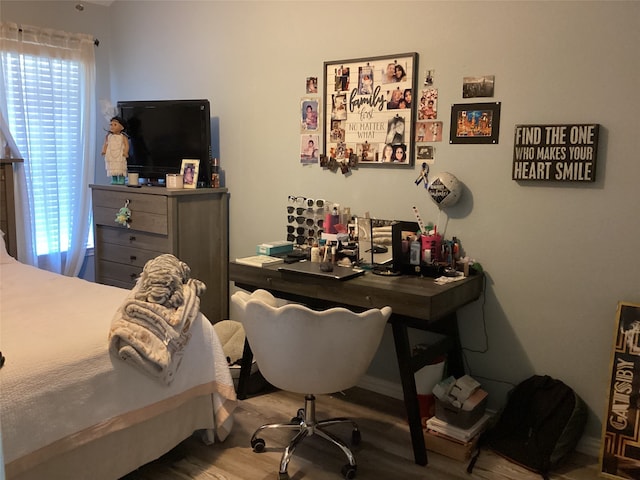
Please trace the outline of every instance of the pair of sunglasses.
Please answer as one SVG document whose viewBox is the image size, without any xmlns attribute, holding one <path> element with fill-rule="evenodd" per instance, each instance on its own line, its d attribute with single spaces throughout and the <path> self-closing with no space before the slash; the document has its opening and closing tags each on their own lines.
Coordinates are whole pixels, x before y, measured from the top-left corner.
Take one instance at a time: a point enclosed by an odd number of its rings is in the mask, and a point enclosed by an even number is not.
<svg viewBox="0 0 640 480">
<path fill-rule="evenodd" d="M 289 214 L 293 214 L 294 212 L 298 215 L 302 215 L 308 210 L 304 207 L 298 207 L 288 206 L 287 209 L 287 213 Z"/>
<path fill-rule="evenodd" d="M 307 197 L 301 196 L 297 196 L 289 195 L 288 198 L 289 203 L 302 206 L 306 205 L 307 199 Z"/>
<path fill-rule="evenodd" d="M 297 233 L 298 235 L 302 235 L 306 233 L 307 233 L 307 228 L 303 226 L 296 227 L 292 225 L 288 225 L 290 226 L 287 226 L 287 233 L 290 234 Z"/>
<path fill-rule="evenodd" d="M 315 207 L 320 208 L 324 208 L 325 204 L 326 203 L 324 199 L 312 199 L 308 198 L 307 197 L 306 202 L 307 207 L 311 208 Z"/>
<path fill-rule="evenodd" d="M 313 199 L 302 196 L 297 196 L 289 195 L 288 198 L 289 203 L 300 205 L 305 205 L 309 208 L 317 207 L 318 208 L 323 208 L 326 203 L 324 199 Z"/>
<path fill-rule="evenodd" d="M 288 234 L 287 237 L 287 241 L 296 243 L 298 245 L 304 245 L 304 244 L 309 242 L 310 238 L 309 240 L 305 235 L 300 235 Z"/>
</svg>

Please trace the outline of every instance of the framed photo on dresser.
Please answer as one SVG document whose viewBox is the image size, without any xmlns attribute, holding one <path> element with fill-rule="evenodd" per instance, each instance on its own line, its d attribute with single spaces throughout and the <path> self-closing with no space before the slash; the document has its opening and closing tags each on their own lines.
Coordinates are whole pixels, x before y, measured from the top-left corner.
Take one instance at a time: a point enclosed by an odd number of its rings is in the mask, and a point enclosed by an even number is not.
<svg viewBox="0 0 640 480">
<path fill-rule="evenodd" d="M 196 188 L 198 176 L 200 159 L 183 159 L 180 172 L 183 177 L 183 188 Z"/>
</svg>

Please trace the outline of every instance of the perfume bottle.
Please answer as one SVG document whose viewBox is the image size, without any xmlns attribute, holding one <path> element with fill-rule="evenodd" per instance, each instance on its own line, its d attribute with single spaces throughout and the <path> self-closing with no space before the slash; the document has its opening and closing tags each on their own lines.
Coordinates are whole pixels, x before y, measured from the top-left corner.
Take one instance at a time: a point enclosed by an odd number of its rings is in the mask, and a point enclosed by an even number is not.
<svg viewBox="0 0 640 480">
<path fill-rule="evenodd" d="M 219 160 L 217 158 L 213 158 L 211 166 L 211 187 L 214 188 L 219 188 L 220 186 L 219 164 Z"/>
</svg>

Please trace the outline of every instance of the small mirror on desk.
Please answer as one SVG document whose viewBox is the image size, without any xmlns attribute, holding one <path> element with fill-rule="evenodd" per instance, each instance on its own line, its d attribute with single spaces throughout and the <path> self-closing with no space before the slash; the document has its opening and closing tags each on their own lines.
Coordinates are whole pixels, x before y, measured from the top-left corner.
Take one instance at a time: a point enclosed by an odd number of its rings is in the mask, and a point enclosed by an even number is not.
<svg viewBox="0 0 640 480">
<path fill-rule="evenodd" d="M 360 263 L 363 268 L 369 268 L 373 269 L 381 267 L 392 267 L 393 260 L 392 237 L 392 230 L 393 220 L 374 219 L 365 217 L 356 217 L 357 234 Z"/>
</svg>

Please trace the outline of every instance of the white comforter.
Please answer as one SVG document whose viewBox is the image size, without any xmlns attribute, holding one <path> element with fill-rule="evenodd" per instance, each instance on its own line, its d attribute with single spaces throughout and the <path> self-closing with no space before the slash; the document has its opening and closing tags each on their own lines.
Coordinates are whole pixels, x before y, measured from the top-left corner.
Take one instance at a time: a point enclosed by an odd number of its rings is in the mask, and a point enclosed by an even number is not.
<svg viewBox="0 0 640 480">
<path fill-rule="evenodd" d="M 123 362 L 111 357 L 108 352 L 108 332 L 114 313 L 130 291 L 58 275 L 18 263 L 0 264 L 0 349 L 6 358 L 6 364 L 0 371 L 0 414 L 5 462 L 9 463 L 35 451 L 35 457 L 46 457 L 48 451 L 60 451 L 98 435 L 134 424 L 185 400 L 192 394 L 213 394 L 216 434 L 220 441 L 226 437 L 232 424 L 231 412 L 235 406 L 235 392 L 225 357 L 214 329 L 201 313 L 191 328 L 192 336 L 172 386 L 165 386 Z"/>
</svg>

